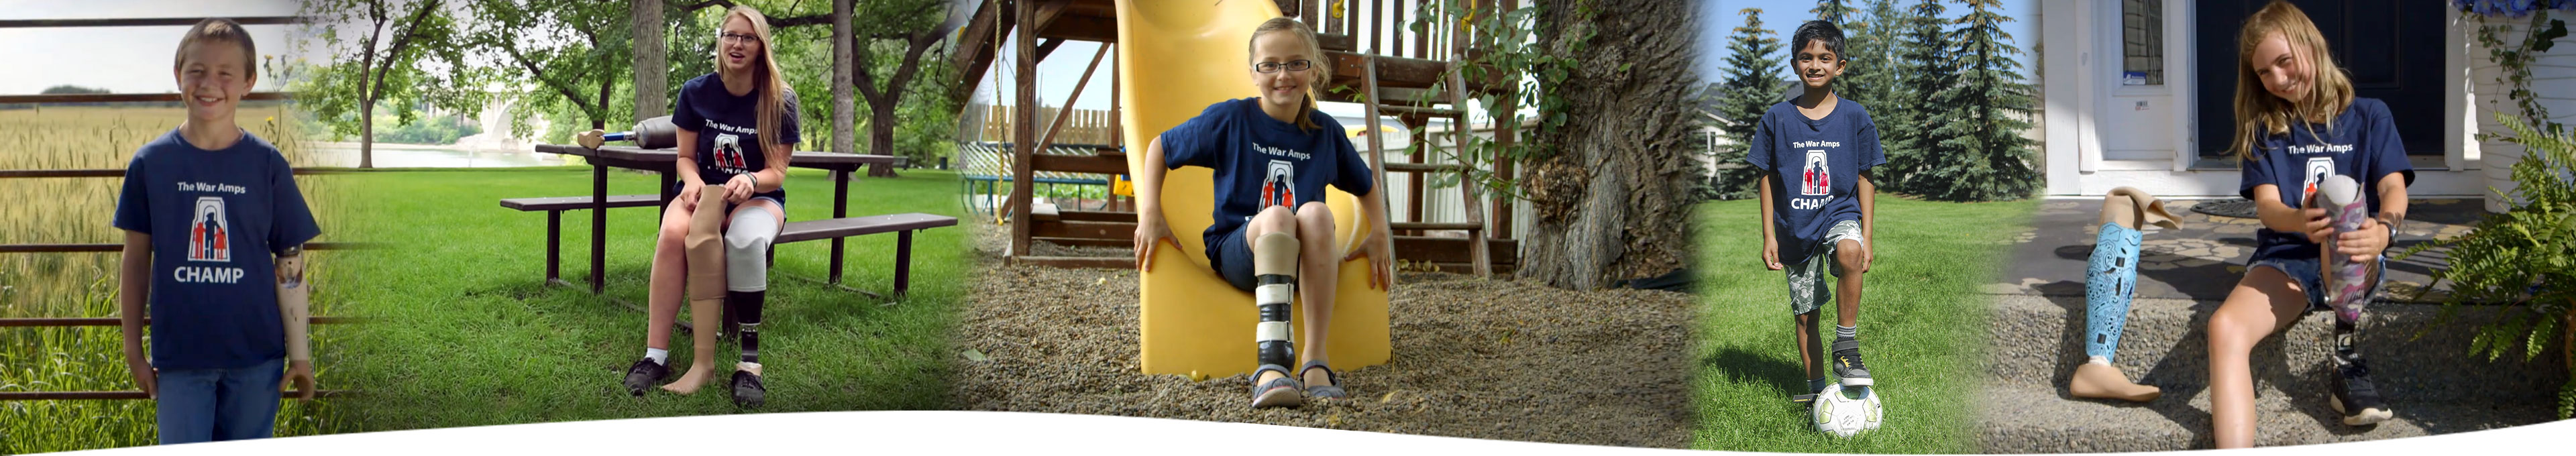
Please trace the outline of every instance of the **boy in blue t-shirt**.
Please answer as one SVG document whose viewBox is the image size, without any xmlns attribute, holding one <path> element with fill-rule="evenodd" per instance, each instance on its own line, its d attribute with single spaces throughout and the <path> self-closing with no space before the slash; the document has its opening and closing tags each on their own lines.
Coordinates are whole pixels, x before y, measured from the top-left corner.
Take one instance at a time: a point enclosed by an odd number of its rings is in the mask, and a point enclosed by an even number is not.
<svg viewBox="0 0 2576 456">
<path fill-rule="evenodd" d="M 1800 352 L 1812 394 L 1794 395 L 1793 401 L 1807 402 L 1827 386 L 1815 329 L 1816 309 L 1835 294 L 1822 279 L 1828 268 L 1836 276 L 1840 297 L 1830 366 L 1845 387 L 1873 386 L 1872 378 L 1862 362 L 1855 336 L 1863 276 L 1872 261 L 1870 240 L 1873 227 L 1874 186 L 1862 171 L 1886 163 L 1875 126 L 1864 107 L 1834 95 L 1832 81 L 1844 68 L 1842 31 L 1829 22 L 1819 20 L 1804 23 L 1793 33 L 1793 66 L 1806 90 L 1799 97 L 1774 105 L 1761 117 L 1749 144 L 1748 163 L 1765 172 L 1760 183 L 1763 225 L 1763 262 L 1768 269 L 1786 271 Z"/>
<path fill-rule="evenodd" d="M 120 302 L 126 362 L 140 389 L 155 399 L 159 441 L 164 444 L 271 437 L 284 381 L 291 381 L 311 399 L 313 374 L 305 336 L 306 313 L 300 288 L 302 282 L 301 245 L 320 233 L 285 161 L 275 147 L 235 126 L 235 108 L 256 83 L 255 47 L 239 23 L 209 18 L 190 29 L 179 45 L 174 71 L 189 118 L 178 128 L 140 147 L 128 165 L 112 225 L 127 232 L 120 270 Z M 152 339 L 148 361 L 141 343 L 148 300 Z"/>
</svg>

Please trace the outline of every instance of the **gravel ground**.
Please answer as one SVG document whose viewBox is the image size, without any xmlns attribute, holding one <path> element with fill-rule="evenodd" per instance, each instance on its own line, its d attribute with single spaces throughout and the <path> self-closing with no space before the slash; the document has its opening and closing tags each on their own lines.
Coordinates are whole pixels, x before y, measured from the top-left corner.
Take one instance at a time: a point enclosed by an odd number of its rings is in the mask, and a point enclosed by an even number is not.
<svg viewBox="0 0 2576 456">
<path fill-rule="evenodd" d="M 1389 364 L 1344 372 L 1343 381 L 1355 397 L 1292 409 L 1249 410 L 1248 379 L 1241 375 L 1195 382 L 1181 376 L 1138 374 L 1136 276 L 1129 270 L 1079 270 L 1003 265 L 989 258 L 969 303 L 959 343 L 960 371 L 953 388 L 959 409 L 1118 415 L 1255 423 L 1383 432 L 1562 443 L 1679 448 L 1685 446 L 1696 418 L 1688 405 L 1691 296 L 1677 293 L 1629 290 L 1575 292 L 1506 280 L 1482 280 L 1446 273 L 1401 273 L 1392 298 L 1394 358 Z"/>
</svg>

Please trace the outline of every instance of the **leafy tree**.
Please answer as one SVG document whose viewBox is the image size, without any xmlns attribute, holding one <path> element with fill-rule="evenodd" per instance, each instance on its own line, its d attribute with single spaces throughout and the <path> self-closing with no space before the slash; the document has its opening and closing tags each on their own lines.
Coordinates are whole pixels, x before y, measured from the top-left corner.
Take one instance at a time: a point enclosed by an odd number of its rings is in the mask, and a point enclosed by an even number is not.
<svg viewBox="0 0 2576 456">
<path fill-rule="evenodd" d="M 371 168 L 377 105 L 391 100 L 398 107 L 395 125 L 414 122 L 414 107 L 432 107 L 453 111 L 473 111 L 484 97 L 476 86 L 484 74 L 465 60 L 466 50 L 455 21 L 443 11 L 446 6 L 441 0 L 410 2 L 386 0 L 317 0 L 305 2 L 301 16 L 313 17 L 333 62 L 290 73 L 304 76 L 286 86 L 297 95 L 297 102 L 329 125 L 334 136 L 357 136 L 360 140 L 360 168 Z"/>
</svg>

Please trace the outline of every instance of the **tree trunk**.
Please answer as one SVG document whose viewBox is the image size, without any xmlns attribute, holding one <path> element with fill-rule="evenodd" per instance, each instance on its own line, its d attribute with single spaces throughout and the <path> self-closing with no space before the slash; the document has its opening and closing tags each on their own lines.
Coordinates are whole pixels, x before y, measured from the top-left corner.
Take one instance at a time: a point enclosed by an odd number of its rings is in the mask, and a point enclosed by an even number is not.
<svg viewBox="0 0 2576 456">
<path fill-rule="evenodd" d="M 1595 0 L 1590 18 L 1565 5 L 1550 5 L 1539 21 L 1539 37 L 1550 54 L 1576 56 L 1579 70 L 1565 82 L 1548 88 L 1569 102 L 1562 114 L 1573 120 L 1537 140 L 1556 145 L 1556 154 L 1529 162 L 1520 183 L 1529 192 L 1537 219 L 1526 241 L 1520 276 L 1561 288 L 1584 290 L 1608 287 L 1618 280 L 1661 275 L 1682 267 L 1692 249 L 1687 227 L 1692 202 L 1691 158 L 1692 105 L 1673 101 L 1690 99 L 1694 86 L 1691 54 L 1700 28 L 1692 4 L 1659 0 Z M 1571 39 L 1586 30 L 1598 35 L 1576 53 Z M 1659 33 L 1624 33 L 1633 30 L 1655 30 Z"/>
<path fill-rule="evenodd" d="M 372 156 L 373 134 L 372 109 L 375 103 L 374 95 L 369 93 L 360 100 L 359 119 L 361 127 L 361 140 L 360 147 L 361 157 L 360 168 L 372 168 Z"/>
<path fill-rule="evenodd" d="M 869 124 L 869 150 L 876 154 L 895 155 L 894 134 L 897 102 L 890 100 L 882 103 L 871 102 L 871 118 L 876 119 Z M 891 170 L 891 167 L 872 167 L 877 170 Z M 893 177 L 891 176 L 873 176 L 877 177 Z"/>
<path fill-rule="evenodd" d="M 633 52 L 634 109 L 637 120 L 665 115 L 669 104 L 667 90 L 668 63 L 665 36 L 664 3 L 660 1 L 633 1 L 630 6 Z"/>
<path fill-rule="evenodd" d="M 855 132 L 854 128 L 855 106 L 853 87 L 853 67 L 855 63 L 852 48 L 856 43 L 852 39 L 853 30 L 852 19 L 853 0 L 833 0 L 832 37 L 833 72 L 831 82 L 832 134 L 830 146 L 832 152 L 855 152 Z"/>
</svg>

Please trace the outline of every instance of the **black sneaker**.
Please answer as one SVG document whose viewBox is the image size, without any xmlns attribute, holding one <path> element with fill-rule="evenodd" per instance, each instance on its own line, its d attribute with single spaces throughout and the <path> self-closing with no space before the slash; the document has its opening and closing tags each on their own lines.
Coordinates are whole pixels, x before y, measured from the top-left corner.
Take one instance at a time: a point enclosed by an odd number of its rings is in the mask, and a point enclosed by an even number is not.
<svg viewBox="0 0 2576 456">
<path fill-rule="evenodd" d="M 643 358 L 631 365 L 623 381 L 623 385 L 631 395 L 640 397 L 649 389 L 666 377 L 670 370 L 666 365 L 655 362 L 649 358 Z"/>
<path fill-rule="evenodd" d="M 1833 372 L 1840 380 L 1840 384 L 1845 387 L 1865 387 L 1874 385 L 1870 374 L 1867 370 L 1858 350 L 1856 339 L 1841 339 L 1833 342 L 1831 365 Z"/>
<path fill-rule="evenodd" d="M 763 404 L 766 392 L 765 388 L 759 376 L 746 371 L 736 370 L 732 377 L 732 385 L 733 399 L 739 407 L 757 407 Z"/>
<path fill-rule="evenodd" d="M 2368 426 L 2393 418 L 2393 413 L 2385 404 L 2368 377 L 2369 370 L 2363 360 L 2357 356 L 2333 355 L 2336 373 L 2331 380 L 2330 406 L 2342 416 L 2342 422 L 2349 426 Z"/>
</svg>

